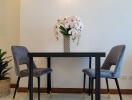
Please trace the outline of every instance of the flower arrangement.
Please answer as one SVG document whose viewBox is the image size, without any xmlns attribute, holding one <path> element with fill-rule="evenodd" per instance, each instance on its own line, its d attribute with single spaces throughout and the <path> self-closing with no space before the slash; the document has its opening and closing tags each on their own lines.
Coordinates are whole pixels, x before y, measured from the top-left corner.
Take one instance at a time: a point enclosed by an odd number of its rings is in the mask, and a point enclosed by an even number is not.
<svg viewBox="0 0 132 100">
<path fill-rule="evenodd" d="M 83 26 L 80 20 L 77 16 L 67 16 L 69 17 L 65 17 L 61 19 L 58 19 L 57 22 L 55 29 L 56 37 L 58 41 L 59 37 L 59 33 L 60 33 L 67 37 L 71 37 L 73 41 L 76 40 L 77 40 L 77 46 L 78 44 L 80 39 Z"/>
</svg>

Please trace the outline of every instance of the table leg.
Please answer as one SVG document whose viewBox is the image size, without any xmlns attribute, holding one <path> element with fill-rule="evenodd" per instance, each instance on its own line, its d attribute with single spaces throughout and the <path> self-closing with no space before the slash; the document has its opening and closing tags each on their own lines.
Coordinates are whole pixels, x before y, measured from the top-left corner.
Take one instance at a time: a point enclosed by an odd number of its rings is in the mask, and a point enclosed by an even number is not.
<svg viewBox="0 0 132 100">
<path fill-rule="evenodd" d="M 89 67 L 91 70 L 92 61 L 92 57 L 89 57 Z"/>
<path fill-rule="evenodd" d="M 47 93 L 50 93 L 51 91 L 51 74 L 50 72 L 47 76 Z M 47 67 L 50 68 L 51 68 L 51 58 L 49 56 L 47 59 Z"/>
<path fill-rule="evenodd" d="M 33 66 L 32 68 L 33 64 L 33 59 L 34 58 L 30 57 L 29 70 L 29 100 L 33 100 Z"/>
<path fill-rule="evenodd" d="M 92 61 L 92 57 L 89 57 L 89 67 L 91 70 Z M 91 80 L 89 76 L 89 87 L 88 92 L 90 97 L 90 92 L 91 88 L 90 90 L 91 84 Z"/>
<path fill-rule="evenodd" d="M 96 82 L 95 91 L 96 89 L 95 96 L 95 100 L 101 100 L 100 91 L 100 57 L 96 57 L 95 60 L 95 72 Z"/>
</svg>

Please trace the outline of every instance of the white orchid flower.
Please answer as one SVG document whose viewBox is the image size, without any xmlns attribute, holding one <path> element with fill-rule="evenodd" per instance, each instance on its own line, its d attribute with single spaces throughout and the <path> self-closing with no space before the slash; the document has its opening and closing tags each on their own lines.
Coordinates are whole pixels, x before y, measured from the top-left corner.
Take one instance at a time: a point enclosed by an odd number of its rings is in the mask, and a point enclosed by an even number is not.
<svg viewBox="0 0 132 100">
<path fill-rule="evenodd" d="M 60 32 L 60 30 L 64 32 L 64 30 L 66 35 L 67 33 L 69 37 L 70 35 L 72 39 L 73 40 L 77 39 L 77 45 L 79 42 L 79 40 L 81 36 L 81 31 L 82 33 L 83 26 L 82 22 L 81 22 L 79 17 L 75 16 L 68 16 L 61 19 L 58 19 L 57 21 L 56 30 L 55 28 L 56 37 L 59 38 L 59 36 L 58 36 Z M 61 28 L 59 27 L 62 26 Z"/>
</svg>

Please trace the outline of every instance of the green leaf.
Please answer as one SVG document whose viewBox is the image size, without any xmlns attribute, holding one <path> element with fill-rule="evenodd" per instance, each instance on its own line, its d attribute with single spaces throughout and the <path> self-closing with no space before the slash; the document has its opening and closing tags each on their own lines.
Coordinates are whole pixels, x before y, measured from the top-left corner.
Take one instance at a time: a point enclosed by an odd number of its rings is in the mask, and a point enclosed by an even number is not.
<svg viewBox="0 0 132 100">
<path fill-rule="evenodd" d="M 1 60 L 3 60 L 13 57 L 11 56 L 7 56 L 9 57 L 5 57 Z"/>
<path fill-rule="evenodd" d="M 66 36 L 70 36 L 70 34 L 68 34 L 68 32 L 70 29 L 71 28 L 67 29 L 63 26 L 60 26 L 59 29 L 60 29 L 60 33 L 61 33 Z"/>
<path fill-rule="evenodd" d="M 0 55 L 2 51 L 2 50 L 1 48 L 0 51 Z"/>
<path fill-rule="evenodd" d="M 64 31 L 60 30 L 60 33 L 64 34 L 62 35 L 66 34 Z"/>
<path fill-rule="evenodd" d="M 62 30 L 66 31 L 65 27 L 63 26 L 58 27 Z"/>
<path fill-rule="evenodd" d="M 10 60 L 11 56 L 5 57 L 4 56 L 8 53 L 4 51 L 3 53 L 1 48 L 0 50 L 0 81 L 1 79 L 5 79 L 5 78 L 8 73 L 8 71 L 12 68 L 8 68 L 9 63 L 13 60 L 11 58 Z"/>
<path fill-rule="evenodd" d="M 63 26 L 58 27 L 61 28 L 59 29 L 67 33 L 67 29 Z"/>
<path fill-rule="evenodd" d="M 11 68 L 12 67 L 6 69 L 1 73 L 3 74 L 7 73 Z"/>
<path fill-rule="evenodd" d="M 0 54 L 0 58 L 2 58 L 6 53 L 7 52 L 3 52 Z"/>
</svg>

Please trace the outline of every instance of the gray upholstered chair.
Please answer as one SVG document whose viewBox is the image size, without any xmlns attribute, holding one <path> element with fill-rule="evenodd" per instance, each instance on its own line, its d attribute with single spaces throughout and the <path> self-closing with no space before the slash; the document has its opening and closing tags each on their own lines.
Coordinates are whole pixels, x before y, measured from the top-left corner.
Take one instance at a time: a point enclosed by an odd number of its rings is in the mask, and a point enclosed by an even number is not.
<svg viewBox="0 0 132 100">
<path fill-rule="evenodd" d="M 124 53 L 125 49 L 125 45 L 118 45 L 114 47 L 113 47 L 106 58 L 102 66 L 100 72 L 101 70 L 101 78 L 105 78 L 106 79 L 107 89 L 109 94 L 109 90 L 108 79 L 114 79 L 116 83 L 120 98 L 120 100 L 122 100 L 122 97 L 119 86 L 118 79 L 120 77 L 122 62 L 121 64 Z M 84 75 L 84 84 L 83 88 L 85 92 L 85 81 L 86 75 L 88 75 L 90 79 L 91 83 L 90 81 L 91 86 L 89 88 L 90 91 L 88 92 L 91 92 L 91 100 L 93 100 L 93 89 L 94 79 L 96 78 L 95 75 L 95 69 L 83 69 Z M 114 71 L 112 71 L 110 70 L 113 64 L 114 65 L 115 65 Z"/>
<path fill-rule="evenodd" d="M 19 84 L 20 78 L 24 77 L 28 77 L 29 73 L 29 69 L 28 71 L 29 67 L 29 62 L 28 51 L 26 47 L 22 46 L 12 46 L 11 48 L 14 60 L 15 66 L 16 74 L 18 77 L 17 84 L 15 88 L 15 92 L 14 93 L 13 98 L 15 98 L 16 92 L 19 86 Z M 33 72 L 33 76 L 37 78 L 38 78 L 38 100 L 40 100 L 40 76 L 43 75 L 50 73 L 51 73 L 52 70 L 48 68 L 37 68 L 34 62 L 33 64 L 33 68 L 34 68 Z M 22 64 L 26 64 L 27 68 L 23 70 L 20 69 L 20 65 L 24 65 Z M 29 81 L 28 83 L 28 90 L 29 88 Z"/>
</svg>

